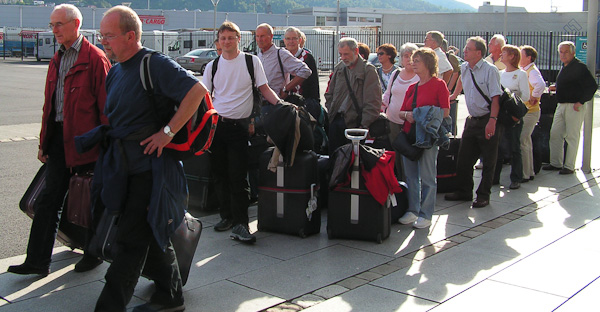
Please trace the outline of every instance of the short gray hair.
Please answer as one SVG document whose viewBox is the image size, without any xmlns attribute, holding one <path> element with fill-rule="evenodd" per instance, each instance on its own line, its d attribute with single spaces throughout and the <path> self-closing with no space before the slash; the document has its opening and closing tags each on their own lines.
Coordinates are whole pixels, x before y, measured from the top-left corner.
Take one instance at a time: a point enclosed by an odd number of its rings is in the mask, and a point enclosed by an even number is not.
<svg viewBox="0 0 600 312">
<path fill-rule="evenodd" d="M 438 31 L 428 31 L 427 34 L 431 35 L 431 37 L 436 43 L 438 47 L 441 47 L 442 43 L 443 43 L 444 37 L 443 33 L 442 33 Z"/>
<path fill-rule="evenodd" d="M 563 46 L 569 46 L 570 50 L 572 54 L 575 54 L 575 44 L 571 41 L 564 41 L 560 43 L 559 42 L 558 49 L 559 53 L 560 51 L 560 47 Z"/>
<path fill-rule="evenodd" d="M 354 51 L 355 50 L 358 48 L 358 43 L 356 40 L 356 39 L 349 37 L 345 37 L 340 39 L 338 44 L 338 48 L 347 47 Z"/>
<path fill-rule="evenodd" d="M 285 33 L 291 32 L 295 32 L 298 37 L 302 37 L 302 36 L 301 32 L 302 33 L 298 28 L 292 26 L 288 27 L 285 31 Z"/>
<path fill-rule="evenodd" d="M 56 6 L 55 6 L 52 12 L 53 13 L 58 10 L 65 10 L 66 16 L 68 18 L 73 20 L 76 19 L 80 21 L 78 30 L 79 28 L 80 30 L 83 22 L 83 19 L 81 11 L 75 6 L 71 4 L 61 4 Z"/>
<path fill-rule="evenodd" d="M 267 29 L 270 33 L 272 36 L 274 33 L 274 31 L 272 26 L 267 23 L 263 23 L 259 25 L 258 25 L 256 29 L 263 28 Z"/>
<path fill-rule="evenodd" d="M 401 46 L 399 50 L 399 54 L 401 57 L 407 52 L 411 52 L 411 55 L 415 51 L 419 49 L 417 45 L 408 41 Z"/>
<path fill-rule="evenodd" d="M 476 37 L 471 37 L 467 39 L 467 44 L 469 41 L 473 41 L 477 50 L 481 51 L 481 56 L 483 57 L 485 56 L 487 52 L 487 48 L 485 40 L 482 37 L 478 36 L 474 36 Z"/>
<path fill-rule="evenodd" d="M 502 47 L 506 44 L 506 40 L 504 36 L 501 34 L 495 34 L 490 40 L 490 42 L 495 39 L 498 44 Z"/>
</svg>

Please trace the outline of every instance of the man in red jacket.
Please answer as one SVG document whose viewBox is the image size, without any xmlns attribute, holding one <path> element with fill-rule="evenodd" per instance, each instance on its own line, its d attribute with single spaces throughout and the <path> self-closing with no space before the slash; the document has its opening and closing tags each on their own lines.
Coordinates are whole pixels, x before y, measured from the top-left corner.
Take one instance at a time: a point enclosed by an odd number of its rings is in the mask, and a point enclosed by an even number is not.
<svg viewBox="0 0 600 312">
<path fill-rule="evenodd" d="M 51 14 L 49 26 L 52 30 L 57 42 L 62 45 L 50 62 L 46 81 L 42 123 L 38 159 L 47 165 L 46 186 L 35 202 L 35 213 L 29 239 L 26 259 L 23 264 L 8 267 L 8 272 L 19 274 L 35 274 L 48 276 L 54 242 L 57 232 L 60 212 L 71 176 L 76 173 L 82 173 L 93 169 L 98 155 L 98 148 L 83 154 L 76 153 L 74 137 L 83 134 L 101 124 L 107 124 L 108 120 L 103 114 L 106 97 L 105 79 L 110 67 L 110 63 L 103 51 L 93 45 L 79 32 L 82 22 L 82 14 L 74 5 L 62 4 L 55 7 Z M 101 263 L 99 259 L 85 255 L 75 267 L 75 271 L 82 272 L 92 269 Z"/>
</svg>

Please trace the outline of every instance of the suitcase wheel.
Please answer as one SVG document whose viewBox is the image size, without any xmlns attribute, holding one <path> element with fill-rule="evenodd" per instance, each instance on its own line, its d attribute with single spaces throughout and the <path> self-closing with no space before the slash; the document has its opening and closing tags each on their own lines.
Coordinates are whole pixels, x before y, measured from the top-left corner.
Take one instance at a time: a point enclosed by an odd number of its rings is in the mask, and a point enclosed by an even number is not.
<svg viewBox="0 0 600 312">
<path fill-rule="evenodd" d="M 298 235 L 302 238 L 306 238 L 307 236 L 305 233 L 304 229 L 302 229 L 304 228 L 300 229 Z"/>
<path fill-rule="evenodd" d="M 380 232 L 378 235 L 377 233 L 376 241 L 379 245 L 380 244 L 383 242 L 382 235 Z"/>
<path fill-rule="evenodd" d="M 333 233 L 331 229 L 327 229 L 327 231 L 328 239 L 332 239 L 334 238 Z"/>
</svg>

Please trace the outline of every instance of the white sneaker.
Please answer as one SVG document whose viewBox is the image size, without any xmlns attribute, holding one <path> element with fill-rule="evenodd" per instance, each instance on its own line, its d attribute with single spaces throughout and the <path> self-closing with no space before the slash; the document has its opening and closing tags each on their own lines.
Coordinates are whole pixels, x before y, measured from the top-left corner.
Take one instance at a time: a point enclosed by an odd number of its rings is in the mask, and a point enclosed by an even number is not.
<svg viewBox="0 0 600 312">
<path fill-rule="evenodd" d="M 408 224 L 414 223 L 419 218 L 414 213 L 410 212 L 406 212 L 402 217 L 398 219 L 398 222 L 405 225 Z"/>
<path fill-rule="evenodd" d="M 483 164 L 480 162 L 478 163 L 474 166 L 474 170 L 475 169 L 481 170 L 483 168 Z"/>
<path fill-rule="evenodd" d="M 418 219 L 416 221 L 413 225 L 414 228 L 420 229 L 429 227 L 431 224 L 431 220 L 423 218 L 424 217 L 418 217 Z"/>
</svg>

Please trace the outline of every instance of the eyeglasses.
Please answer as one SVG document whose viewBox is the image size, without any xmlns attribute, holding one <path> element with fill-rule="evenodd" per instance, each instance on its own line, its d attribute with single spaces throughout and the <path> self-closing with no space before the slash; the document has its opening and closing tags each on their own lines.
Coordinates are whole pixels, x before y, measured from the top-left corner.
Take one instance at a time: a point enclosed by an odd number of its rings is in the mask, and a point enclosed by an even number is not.
<svg viewBox="0 0 600 312">
<path fill-rule="evenodd" d="M 299 40 L 299 37 L 285 37 L 284 39 L 286 40 L 295 41 Z"/>
<path fill-rule="evenodd" d="M 116 37 L 121 36 L 126 34 L 114 35 L 102 35 L 101 33 L 97 33 L 96 36 L 97 40 L 100 41 L 104 40 L 111 41 L 115 39 Z"/>
<path fill-rule="evenodd" d="M 385 52 L 380 52 L 376 54 L 379 56 L 385 55 Z"/>
<path fill-rule="evenodd" d="M 62 28 L 65 25 L 75 20 L 73 19 L 64 23 L 60 22 L 54 23 L 56 24 L 50 23 L 48 24 L 48 28 L 52 30 L 53 29 L 56 27 L 58 28 Z"/>
<path fill-rule="evenodd" d="M 238 36 L 231 37 L 227 37 L 223 36 L 218 38 L 220 39 L 218 40 L 223 41 L 234 41 L 238 39 Z"/>
</svg>

